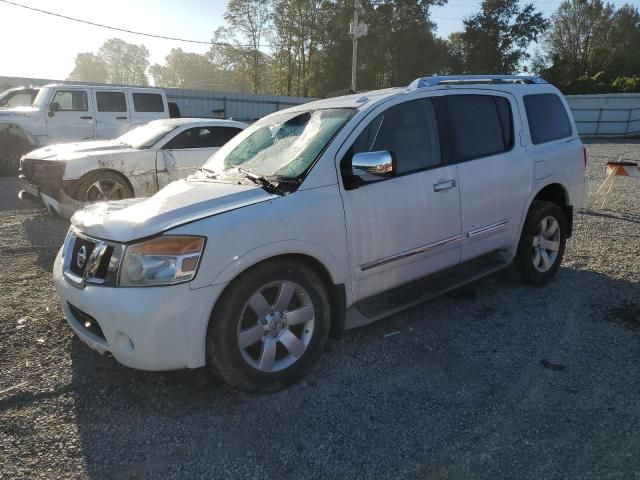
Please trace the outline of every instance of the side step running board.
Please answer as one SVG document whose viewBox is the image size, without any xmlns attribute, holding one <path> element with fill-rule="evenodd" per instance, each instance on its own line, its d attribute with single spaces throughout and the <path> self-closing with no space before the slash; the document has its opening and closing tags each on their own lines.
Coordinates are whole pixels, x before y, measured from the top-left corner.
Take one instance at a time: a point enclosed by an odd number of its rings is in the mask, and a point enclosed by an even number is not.
<svg viewBox="0 0 640 480">
<path fill-rule="evenodd" d="M 347 310 L 345 328 L 350 329 L 360 327 L 401 311 L 430 299 L 507 267 L 510 263 L 497 251 L 441 271 L 361 301 L 357 303 Z"/>
</svg>

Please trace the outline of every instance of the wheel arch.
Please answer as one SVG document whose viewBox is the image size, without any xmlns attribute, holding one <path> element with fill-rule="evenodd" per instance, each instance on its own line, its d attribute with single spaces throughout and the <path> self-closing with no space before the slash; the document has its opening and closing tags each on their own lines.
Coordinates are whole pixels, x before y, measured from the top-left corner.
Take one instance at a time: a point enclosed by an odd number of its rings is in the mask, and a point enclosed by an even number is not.
<svg viewBox="0 0 640 480">
<path fill-rule="evenodd" d="M 534 201 L 549 201 L 558 205 L 563 211 L 565 215 L 568 238 L 571 237 L 573 228 L 573 207 L 571 204 L 569 191 L 561 180 L 556 178 L 551 178 L 545 183 L 540 185 L 529 198 L 521 219 L 519 232 L 522 232 L 526 218 L 531 208 Z"/>
<path fill-rule="evenodd" d="M 78 178 L 71 180 L 65 181 L 66 186 L 65 190 L 67 189 L 72 190 L 66 192 L 71 195 L 76 195 L 77 191 L 76 191 L 84 180 L 91 175 L 103 173 L 109 173 L 114 174 L 121 178 L 131 190 L 134 194 L 134 197 L 136 192 L 130 180 L 121 172 L 117 170 L 108 168 L 97 168 L 88 170 L 81 174 Z"/>
<path fill-rule="evenodd" d="M 0 134 L 6 134 L 13 135 L 26 141 L 33 147 L 37 146 L 37 143 L 34 137 L 25 130 L 23 129 L 21 125 L 13 123 L 2 123 L 0 126 Z"/>
<path fill-rule="evenodd" d="M 345 283 L 336 278 L 329 267 L 322 261 L 315 256 L 306 252 L 290 252 L 288 253 L 281 253 L 257 260 L 250 264 L 246 262 L 241 269 L 234 270 L 234 275 L 225 286 L 216 302 L 217 304 L 222 296 L 247 272 L 268 262 L 283 260 L 292 260 L 303 264 L 318 274 L 326 287 L 330 298 L 331 319 L 330 336 L 334 338 L 340 338 L 344 330 L 345 324 L 345 316 L 347 300 L 347 289 Z M 212 312 L 216 309 L 214 304 Z"/>
</svg>

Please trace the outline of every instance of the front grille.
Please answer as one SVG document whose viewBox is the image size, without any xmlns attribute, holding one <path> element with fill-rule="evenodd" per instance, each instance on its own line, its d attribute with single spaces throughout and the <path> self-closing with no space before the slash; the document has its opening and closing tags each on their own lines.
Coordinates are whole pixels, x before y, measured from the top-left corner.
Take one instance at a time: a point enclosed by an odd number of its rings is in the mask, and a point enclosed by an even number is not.
<svg viewBox="0 0 640 480">
<path fill-rule="evenodd" d="M 20 162 L 19 176 L 21 179 L 38 186 L 42 192 L 51 196 L 57 199 L 59 190 L 62 188 L 63 180 L 63 176 L 65 168 L 65 162 L 58 161 L 40 160 L 24 158 Z"/>
<path fill-rule="evenodd" d="M 104 340 L 106 339 L 102 330 L 99 324 L 93 317 L 79 309 L 72 304 L 68 303 L 69 308 L 72 314 L 75 318 L 80 326 L 85 330 L 95 335 Z"/>
<path fill-rule="evenodd" d="M 73 246 L 70 265 L 70 269 L 76 276 L 82 277 L 87 266 L 89 258 L 95 247 L 95 243 L 82 237 L 76 237 L 75 242 Z M 79 258 L 79 254 L 82 250 L 82 258 Z"/>
<path fill-rule="evenodd" d="M 68 234 L 63 247 L 63 274 L 69 283 L 79 288 L 84 288 L 86 284 L 116 287 L 119 266 L 124 253 L 124 245 L 88 237 L 77 232 L 72 227 Z"/>
</svg>

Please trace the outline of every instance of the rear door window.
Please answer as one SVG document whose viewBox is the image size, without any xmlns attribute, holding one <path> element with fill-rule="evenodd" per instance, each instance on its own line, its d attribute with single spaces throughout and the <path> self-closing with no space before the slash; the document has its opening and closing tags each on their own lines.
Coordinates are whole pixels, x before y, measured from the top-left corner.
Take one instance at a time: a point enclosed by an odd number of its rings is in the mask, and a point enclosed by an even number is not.
<svg viewBox="0 0 640 480">
<path fill-rule="evenodd" d="M 492 95 L 452 95 L 445 97 L 447 103 L 452 132 L 452 161 L 461 161 L 493 155 L 510 150 L 513 144 L 513 128 L 512 115 L 509 101 L 503 97 Z"/>
<path fill-rule="evenodd" d="M 536 145 L 552 141 L 569 137 L 573 134 L 571 123 L 561 99 L 555 94 L 550 93 L 546 94 L 533 94 L 524 96 L 524 101 L 532 143 Z"/>
<path fill-rule="evenodd" d="M 162 95 L 158 94 L 146 93 L 133 93 L 132 96 L 133 98 L 134 108 L 136 112 L 164 112 L 164 106 L 163 102 Z"/>
<path fill-rule="evenodd" d="M 100 91 L 96 93 L 97 108 L 99 112 L 126 112 L 127 110 L 125 95 L 123 92 L 108 92 Z"/>
</svg>

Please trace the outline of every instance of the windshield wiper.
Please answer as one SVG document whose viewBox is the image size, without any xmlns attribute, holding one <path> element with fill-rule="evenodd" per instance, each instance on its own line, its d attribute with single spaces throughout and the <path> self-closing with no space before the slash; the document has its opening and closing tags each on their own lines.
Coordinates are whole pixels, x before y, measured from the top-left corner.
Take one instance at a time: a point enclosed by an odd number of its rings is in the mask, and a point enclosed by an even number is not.
<svg viewBox="0 0 640 480">
<path fill-rule="evenodd" d="M 202 171 L 207 177 L 208 178 L 218 179 L 218 174 L 214 171 L 205 167 L 202 167 L 198 168 L 198 171 Z"/>
<path fill-rule="evenodd" d="M 254 183 L 262 186 L 267 192 L 271 193 L 275 193 L 279 195 L 284 196 L 285 192 L 281 189 L 279 187 L 276 183 L 272 182 L 263 176 L 254 173 L 248 170 L 241 167 L 236 167 L 238 171 L 242 173 L 248 179 Z"/>
</svg>

